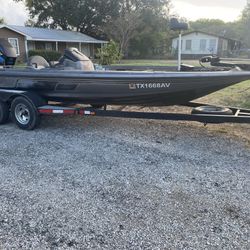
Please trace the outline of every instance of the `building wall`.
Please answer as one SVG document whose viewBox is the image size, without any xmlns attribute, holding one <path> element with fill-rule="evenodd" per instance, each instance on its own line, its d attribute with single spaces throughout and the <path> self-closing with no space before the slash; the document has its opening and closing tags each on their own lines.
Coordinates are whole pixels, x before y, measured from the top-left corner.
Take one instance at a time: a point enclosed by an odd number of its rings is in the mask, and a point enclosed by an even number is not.
<svg viewBox="0 0 250 250">
<path fill-rule="evenodd" d="M 25 38 L 24 36 L 20 34 L 10 30 L 6 28 L 1 28 L 0 31 L 0 38 L 7 38 L 5 39 L 12 38 L 17 38 L 18 40 L 18 42 L 20 54 L 17 59 L 19 61 L 26 61 L 26 57 L 25 42 Z"/>
<path fill-rule="evenodd" d="M 79 46 L 79 43 L 74 43 L 58 42 L 58 51 L 62 54 L 63 54 L 65 49 L 70 47 L 74 47 L 78 49 L 81 48 L 81 50 L 85 55 L 89 57 L 94 58 L 95 54 L 96 54 L 97 50 L 100 46 L 99 44 L 89 44 L 81 43 L 81 46 Z M 55 51 L 56 49 L 56 42 L 35 41 L 28 41 L 27 43 L 28 47 L 28 51 L 31 50 L 46 50 L 50 51 L 51 50 Z M 17 37 L 18 33 L 12 32 L 10 37 L 12 38 L 18 38 L 19 42 L 19 49 L 21 53 L 21 57 L 18 57 L 21 62 L 26 62 L 25 44 L 24 42 L 25 40 L 23 36 L 19 36 Z M 2 37 L 2 35 L 1 34 L 5 35 L 5 37 L 9 37 L 7 35 L 2 33 L 0 28 L 0 37 Z"/>
<path fill-rule="evenodd" d="M 56 48 L 56 42 L 35 41 L 28 41 L 28 49 L 31 50 L 54 50 L 55 52 Z M 87 55 L 88 57 L 90 54 L 90 48 L 89 44 L 84 44 L 82 43 L 80 47 L 79 44 L 80 43 L 74 43 L 58 42 L 58 51 L 62 53 L 63 53 L 65 49 L 70 47 L 74 47 L 78 49 L 81 47 L 81 51 Z"/>
<path fill-rule="evenodd" d="M 222 57 L 227 57 L 231 48 L 229 48 L 229 41 L 226 39 L 220 38 L 219 41 L 218 51 L 218 55 Z"/>
<path fill-rule="evenodd" d="M 26 37 L 5 27 L 4 27 L 0 29 L 0 38 L 6 38 L 4 39 L 13 38 L 18 39 L 18 42 L 20 54 L 18 57 L 18 61 L 25 62 L 27 58 L 26 57 L 25 38 Z M 97 51 L 97 48 L 99 48 L 102 46 L 99 44 L 95 44 L 81 43 L 81 45 L 78 43 L 74 43 L 58 42 L 58 51 L 62 53 L 63 53 L 66 48 L 72 47 L 76 47 L 77 49 L 81 49 L 81 50 L 85 55 L 89 57 L 94 58 L 95 55 Z M 29 41 L 27 42 L 28 48 L 28 50 L 56 50 L 56 42 L 34 41 Z"/>
<path fill-rule="evenodd" d="M 58 45 L 58 49 L 62 54 L 66 48 L 74 47 L 75 48 L 80 49 L 82 53 L 89 57 L 94 57 L 95 54 L 98 46 L 98 44 L 95 44 L 81 43 L 81 45 L 78 43 L 65 43 L 59 42 Z"/>
<path fill-rule="evenodd" d="M 201 55 L 212 54 L 216 54 L 218 53 L 218 49 L 219 39 L 218 37 L 196 32 L 193 33 L 185 35 L 182 36 L 182 53 L 186 55 Z M 178 38 L 176 38 L 172 40 L 172 44 L 173 52 L 175 52 L 178 48 Z"/>
</svg>

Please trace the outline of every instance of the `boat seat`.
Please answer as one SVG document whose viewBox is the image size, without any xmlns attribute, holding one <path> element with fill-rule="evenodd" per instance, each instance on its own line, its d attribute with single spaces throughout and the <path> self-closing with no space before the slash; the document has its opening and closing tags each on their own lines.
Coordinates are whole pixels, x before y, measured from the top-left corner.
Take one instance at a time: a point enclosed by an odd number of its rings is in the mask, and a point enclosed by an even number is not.
<svg viewBox="0 0 250 250">
<path fill-rule="evenodd" d="M 30 66 L 36 69 L 39 69 L 50 68 L 50 64 L 48 63 L 46 59 L 41 56 L 33 56 L 29 58 L 28 62 L 28 66 Z"/>
</svg>

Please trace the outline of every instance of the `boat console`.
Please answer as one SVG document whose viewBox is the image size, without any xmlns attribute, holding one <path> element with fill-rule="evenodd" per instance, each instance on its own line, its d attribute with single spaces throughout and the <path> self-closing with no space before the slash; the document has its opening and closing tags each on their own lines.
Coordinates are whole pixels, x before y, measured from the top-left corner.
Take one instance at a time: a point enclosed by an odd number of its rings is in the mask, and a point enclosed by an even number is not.
<svg viewBox="0 0 250 250">
<path fill-rule="evenodd" d="M 34 56 L 30 57 L 27 65 L 36 69 L 47 69 L 52 68 L 50 69 L 71 70 L 92 71 L 94 71 L 94 66 L 91 60 L 86 56 L 78 50 L 75 48 L 66 48 L 63 55 L 61 58 L 60 57 L 58 62 L 47 62 L 46 59 L 40 56 Z"/>
<path fill-rule="evenodd" d="M 40 56 L 33 56 L 29 58 L 27 65 L 30 67 L 37 69 L 48 69 L 52 68 L 56 69 L 75 70 L 90 71 L 94 71 L 94 66 L 91 60 L 77 49 L 75 48 L 66 48 L 63 55 L 59 60 L 59 61 L 53 64 L 49 62 L 44 58 Z M 16 64 L 17 55 L 15 50 L 8 41 L 9 40 L 0 38 L 0 66 L 7 67 L 12 67 Z"/>
</svg>

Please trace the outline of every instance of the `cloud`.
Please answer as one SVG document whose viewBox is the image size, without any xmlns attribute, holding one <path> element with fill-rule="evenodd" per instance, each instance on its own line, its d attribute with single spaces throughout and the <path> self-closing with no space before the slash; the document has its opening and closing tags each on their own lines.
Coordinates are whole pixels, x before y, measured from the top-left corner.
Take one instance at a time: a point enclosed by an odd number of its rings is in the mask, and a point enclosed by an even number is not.
<svg viewBox="0 0 250 250">
<path fill-rule="evenodd" d="M 15 3 L 14 1 L 10 0 L 0 0 L 0 17 L 3 17 L 5 21 L 7 24 L 18 25 L 24 25 L 25 21 L 29 20 L 28 19 L 28 12 L 27 12 L 23 3 Z"/>
<path fill-rule="evenodd" d="M 225 21 L 233 21 L 237 19 L 240 15 L 248 0 L 211 0 L 207 1 L 203 0 L 172 0 L 172 4 L 174 8 L 173 12 L 180 16 L 185 17 L 190 20 L 196 20 L 200 18 L 210 18 L 221 19 Z M 23 3 L 16 3 L 12 0 L 0 0 L 0 17 L 4 18 L 6 23 L 8 24 L 23 25 L 28 19 L 28 13 Z"/>
<path fill-rule="evenodd" d="M 197 0 L 185 0 L 185 3 L 194 5 L 198 7 L 202 7 L 200 6 L 207 7 L 212 7 L 217 8 L 215 7 L 230 8 L 234 8 L 238 9 L 240 5 L 240 8 L 244 7 L 247 3 L 247 0 L 236 0 L 238 1 L 232 0 L 211 0 L 207 1 Z M 175 2 L 174 0 L 173 2 Z"/>
<path fill-rule="evenodd" d="M 176 0 L 171 2 L 174 7 L 173 14 L 178 14 L 179 16 L 187 18 L 189 20 L 196 20 L 201 18 L 214 19 L 220 19 L 225 21 L 230 22 L 237 20 L 241 14 L 242 11 L 246 4 L 246 0 L 228 1 L 230 0 L 212 0 L 208 1 L 192 0 Z"/>
</svg>

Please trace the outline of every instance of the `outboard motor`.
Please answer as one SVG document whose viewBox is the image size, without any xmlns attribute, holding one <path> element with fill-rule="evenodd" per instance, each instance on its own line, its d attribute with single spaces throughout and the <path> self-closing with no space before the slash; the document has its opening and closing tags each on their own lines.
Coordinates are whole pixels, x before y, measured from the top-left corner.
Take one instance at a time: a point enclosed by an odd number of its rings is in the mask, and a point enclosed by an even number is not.
<svg viewBox="0 0 250 250">
<path fill-rule="evenodd" d="M 66 48 L 63 56 L 59 61 L 59 65 L 64 65 L 65 68 L 71 68 L 79 70 L 88 71 L 94 71 L 94 66 L 91 60 L 77 49 L 75 48 L 68 48 L 67 50 Z"/>
<path fill-rule="evenodd" d="M 216 64 L 220 62 L 220 58 L 217 56 L 213 56 L 214 55 L 210 56 L 205 56 L 200 59 L 200 62 L 203 63 L 211 63 L 211 65 Z"/>
<path fill-rule="evenodd" d="M 15 50 L 8 41 L 9 40 L 0 38 L 0 65 L 5 66 L 14 66 L 16 61 L 17 55 Z"/>
</svg>

